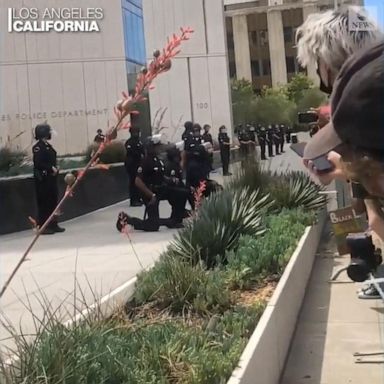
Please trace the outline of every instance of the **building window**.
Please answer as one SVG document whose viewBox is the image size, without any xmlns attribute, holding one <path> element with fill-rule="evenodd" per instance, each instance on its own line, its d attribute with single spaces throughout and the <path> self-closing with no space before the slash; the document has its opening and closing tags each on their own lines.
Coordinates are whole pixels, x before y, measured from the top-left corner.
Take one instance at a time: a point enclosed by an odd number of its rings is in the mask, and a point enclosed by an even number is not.
<svg viewBox="0 0 384 384">
<path fill-rule="evenodd" d="M 255 46 L 259 45 L 258 44 L 258 36 L 257 31 L 252 31 L 250 32 L 252 44 Z"/>
<path fill-rule="evenodd" d="M 236 77 L 236 66 L 234 61 L 229 61 L 229 70 L 230 78 L 232 78 Z"/>
<path fill-rule="evenodd" d="M 291 57 L 286 57 L 286 61 L 287 73 L 296 73 L 295 68 L 295 62 L 294 57 L 290 56 Z"/>
<path fill-rule="evenodd" d="M 253 77 L 257 77 L 260 76 L 260 64 L 258 60 L 252 60 L 251 63 L 252 75 Z"/>
<path fill-rule="evenodd" d="M 260 46 L 267 46 L 268 44 L 268 31 L 266 30 L 260 30 L 259 33 L 259 38 Z"/>
<path fill-rule="evenodd" d="M 284 42 L 287 43 L 291 43 L 293 40 L 293 28 L 291 27 L 284 27 Z"/>
<path fill-rule="evenodd" d="M 267 76 L 271 74 L 271 67 L 270 60 L 268 59 L 264 59 L 266 60 L 262 60 L 262 71 L 261 71 L 263 76 Z"/>
</svg>

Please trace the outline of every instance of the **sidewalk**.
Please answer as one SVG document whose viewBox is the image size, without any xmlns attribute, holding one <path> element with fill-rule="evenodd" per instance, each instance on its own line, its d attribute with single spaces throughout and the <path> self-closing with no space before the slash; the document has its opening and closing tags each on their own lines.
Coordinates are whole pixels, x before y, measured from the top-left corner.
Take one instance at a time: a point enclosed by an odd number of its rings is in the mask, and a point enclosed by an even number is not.
<svg viewBox="0 0 384 384">
<path fill-rule="evenodd" d="M 350 256 L 335 257 L 336 248 L 333 239 L 328 236 L 324 240 L 316 260 L 305 298 L 285 371 L 282 377 L 281 384 L 359 384 L 363 383 L 376 384 L 384 384 L 384 364 L 354 364 L 353 352 L 371 352 L 384 351 L 384 311 L 383 302 L 376 300 L 358 300 L 356 292 L 362 285 L 350 282 L 345 272 L 339 277 L 338 282 L 330 284 L 329 279 L 336 270 L 349 263 Z M 384 356 L 374 356 L 373 359 L 384 359 Z"/>
<path fill-rule="evenodd" d="M 127 238 L 119 234 L 114 227 L 118 213 L 122 210 L 128 211 L 130 215 L 143 218 L 144 208 L 130 208 L 128 202 L 123 202 L 64 223 L 65 233 L 41 237 L 32 251 L 28 260 L 21 267 L 1 301 L 1 310 L 14 325 L 22 324 L 23 332 L 28 334 L 34 331 L 32 316 L 24 305 L 32 308 L 34 315 L 41 319 L 43 315 L 41 303 L 43 295 L 56 308 L 63 304 L 63 310 L 73 314 L 73 293 L 77 285 L 77 298 L 81 296 L 80 289 L 88 304 L 93 304 L 95 300 L 94 296 L 101 298 L 136 276 L 141 270 L 153 264 L 177 232 L 163 227 L 157 233 L 146 233 L 132 230 L 131 237 L 140 260 L 140 264 L 134 254 Z M 0 259 L 1 263 L 0 280 L 2 284 L 10 274 L 33 237 L 32 230 L 8 235 L 0 236 Z M 274 171 L 290 169 L 303 169 L 299 158 L 286 146 L 286 153 L 263 162 L 264 166 Z M 8 336 L 4 328 L 0 325 L 0 345 L 10 345 L 10 340 L 1 341 Z M 167 217 L 171 214 L 168 203 L 163 202 L 161 206 L 161 217 Z M 211 174 L 212 178 L 222 183 L 221 169 L 217 172 Z"/>
</svg>

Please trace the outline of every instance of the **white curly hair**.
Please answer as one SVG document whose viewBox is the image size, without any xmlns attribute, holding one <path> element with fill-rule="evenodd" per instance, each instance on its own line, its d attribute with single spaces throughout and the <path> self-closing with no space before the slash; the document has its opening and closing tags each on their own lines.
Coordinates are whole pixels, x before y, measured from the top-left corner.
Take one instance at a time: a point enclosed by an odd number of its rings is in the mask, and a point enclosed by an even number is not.
<svg viewBox="0 0 384 384">
<path fill-rule="evenodd" d="M 332 72 L 337 73 L 350 55 L 361 49 L 373 44 L 383 37 L 383 35 L 376 23 L 369 18 L 364 8 L 355 6 L 344 7 L 339 10 L 331 10 L 321 13 L 310 14 L 304 23 L 297 29 L 296 36 L 297 58 L 301 66 L 305 68 L 312 64 L 317 65 L 318 60 L 321 58 Z M 352 14 L 360 21 L 364 21 L 367 27 L 362 30 L 349 30 L 349 18 Z"/>
</svg>

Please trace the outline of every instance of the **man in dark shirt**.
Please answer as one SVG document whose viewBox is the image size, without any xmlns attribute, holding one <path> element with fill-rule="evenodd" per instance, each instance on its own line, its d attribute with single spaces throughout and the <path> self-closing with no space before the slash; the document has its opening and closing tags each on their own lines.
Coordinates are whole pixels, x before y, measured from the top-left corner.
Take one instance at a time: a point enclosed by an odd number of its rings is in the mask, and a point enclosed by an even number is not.
<svg viewBox="0 0 384 384">
<path fill-rule="evenodd" d="M 97 133 L 97 134 L 94 139 L 94 143 L 95 143 L 99 144 L 104 142 L 105 140 L 105 136 L 100 128 L 99 130 L 98 128 Z"/>
<path fill-rule="evenodd" d="M 207 124 L 203 127 L 204 132 L 202 136 L 202 141 L 205 143 L 209 143 L 212 145 L 212 149 L 214 145 L 212 136 L 210 133 L 211 126 Z M 210 171 L 213 171 L 213 153 L 212 151 L 209 155 L 209 163 Z"/>
<path fill-rule="evenodd" d="M 58 192 L 57 177 L 59 172 L 57 166 L 57 154 L 54 148 L 48 142 L 51 138 L 52 128 L 47 124 L 38 124 L 35 129 L 35 138 L 38 140 L 32 149 L 33 154 L 34 174 L 36 193 L 38 212 L 38 224 L 41 228 L 55 209 L 58 203 Z M 42 234 L 52 234 L 65 231 L 65 229 L 59 226 L 55 217 Z"/>
<path fill-rule="evenodd" d="M 230 139 L 227 133 L 226 127 L 222 125 L 219 129 L 218 141 L 219 141 L 220 148 L 220 152 L 223 169 L 223 176 L 229 176 L 232 174 L 229 172 L 230 152 Z"/>
<path fill-rule="evenodd" d="M 142 143 L 140 139 L 140 130 L 136 128 L 131 128 L 131 137 L 125 142 L 126 154 L 125 165 L 129 178 L 129 182 L 130 204 L 133 207 L 141 206 L 142 204 L 140 194 L 135 184 L 137 174 L 137 170 L 144 155 L 144 148 Z"/>
</svg>

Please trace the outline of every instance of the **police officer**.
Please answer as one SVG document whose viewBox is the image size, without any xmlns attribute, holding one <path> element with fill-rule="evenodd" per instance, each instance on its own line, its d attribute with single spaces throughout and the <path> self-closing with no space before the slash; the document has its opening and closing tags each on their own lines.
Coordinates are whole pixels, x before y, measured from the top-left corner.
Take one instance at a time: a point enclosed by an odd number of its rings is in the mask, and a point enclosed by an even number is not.
<svg viewBox="0 0 384 384">
<path fill-rule="evenodd" d="M 280 128 L 278 124 L 275 124 L 273 127 L 273 142 L 275 146 L 275 153 L 276 155 L 280 155 Z"/>
<path fill-rule="evenodd" d="M 131 128 L 131 137 L 125 142 L 126 154 L 125 165 L 128 175 L 129 181 L 130 207 L 137 207 L 142 205 L 140 193 L 135 184 L 137 174 L 137 170 L 144 155 L 144 149 L 143 144 L 140 139 L 140 130 L 137 128 Z"/>
<path fill-rule="evenodd" d="M 148 139 L 145 149 L 145 156 L 140 165 L 137 171 L 136 184 L 142 195 L 146 208 L 146 217 L 142 219 L 131 217 L 123 211 L 119 214 L 116 226 L 119 231 L 127 224 L 132 226 L 137 230 L 142 230 L 148 232 L 157 232 L 162 224 L 170 228 L 183 228 L 182 222 L 184 215 L 187 196 L 186 191 L 170 187 L 165 176 L 165 168 L 164 163 L 158 158 L 158 150 L 160 142 L 160 135 L 156 135 Z M 172 213 L 170 219 L 160 219 L 159 212 L 159 204 L 161 200 L 168 200 L 172 207 Z"/>
<path fill-rule="evenodd" d="M 261 160 L 266 160 L 266 153 L 267 133 L 265 127 L 260 124 L 258 124 L 258 132 L 257 130 L 258 135 L 258 139 L 260 146 L 261 156 Z"/>
<path fill-rule="evenodd" d="M 268 157 L 274 157 L 273 152 L 274 135 L 272 125 L 268 125 L 267 130 L 267 136 L 266 134 L 267 139 L 268 153 Z"/>
<path fill-rule="evenodd" d="M 94 143 L 99 144 L 103 143 L 105 140 L 105 136 L 100 128 L 99 130 L 98 128 L 97 133 L 97 134 L 94 139 Z"/>
<path fill-rule="evenodd" d="M 207 124 L 203 127 L 204 132 L 202 136 L 202 141 L 205 143 L 210 143 L 213 149 L 213 145 L 214 145 L 212 136 L 210 133 L 211 126 Z M 213 153 L 212 151 L 209 155 L 209 160 L 210 162 L 209 167 L 210 165 L 210 170 L 213 171 Z"/>
<path fill-rule="evenodd" d="M 279 134 L 280 138 L 280 152 L 283 153 L 284 153 L 284 147 L 285 141 L 286 129 L 284 124 L 281 124 L 280 126 L 280 130 Z"/>
<path fill-rule="evenodd" d="M 255 156 L 256 152 L 257 138 L 255 125 L 253 124 L 249 126 L 249 131 L 248 133 L 250 138 L 249 151 L 252 155 L 253 156 Z"/>
<path fill-rule="evenodd" d="M 223 174 L 224 176 L 228 176 L 233 175 L 229 172 L 230 152 L 230 139 L 227 133 L 227 129 L 224 125 L 219 128 L 219 131 L 218 140 L 220 147 L 220 152 L 223 170 Z"/>
<path fill-rule="evenodd" d="M 197 146 L 201 145 L 203 141 L 202 139 L 201 132 L 201 126 L 198 124 L 194 124 L 192 128 L 192 136 L 189 136 L 186 142 L 185 146 L 185 150 L 188 151 L 194 150 Z"/>
<path fill-rule="evenodd" d="M 291 138 L 292 128 L 289 126 L 287 126 L 286 129 L 286 139 L 287 143 L 290 143 L 291 142 Z"/>
<path fill-rule="evenodd" d="M 182 135 L 182 140 L 184 141 L 185 145 L 192 139 L 193 135 L 193 124 L 191 121 L 187 121 L 186 123 L 185 121 L 184 127 L 185 129 Z"/>
<path fill-rule="evenodd" d="M 33 154 L 34 174 L 38 213 L 38 224 L 41 228 L 55 209 L 58 203 L 58 191 L 57 178 L 59 172 L 57 166 L 57 153 L 48 141 L 51 140 L 52 130 L 48 124 L 38 124 L 35 129 L 35 138 L 37 141 L 32 150 Z M 42 234 L 47 235 L 65 231 L 65 229 L 59 226 L 55 217 Z"/>
<path fill-rule="evenodd" d="M 238 138 L 240 145 L 240 153 L 243 161 L 247 159 L 250 151 L 250 146 L 252 142 L 251 142 L 249 134 L 246 128 L 241 127 L 241 129 L 238 134 Z"/>
</svg>

